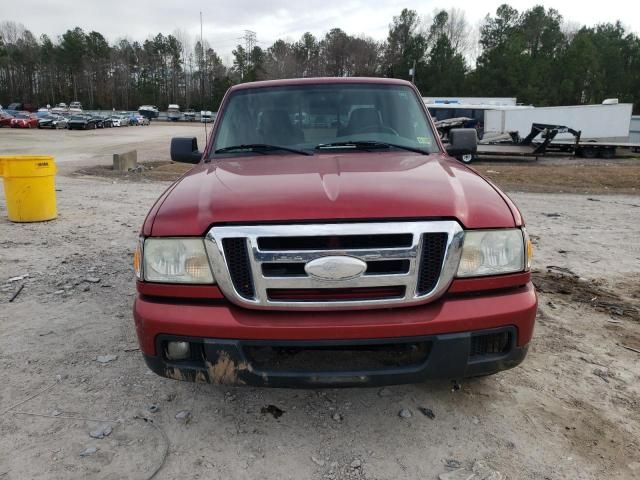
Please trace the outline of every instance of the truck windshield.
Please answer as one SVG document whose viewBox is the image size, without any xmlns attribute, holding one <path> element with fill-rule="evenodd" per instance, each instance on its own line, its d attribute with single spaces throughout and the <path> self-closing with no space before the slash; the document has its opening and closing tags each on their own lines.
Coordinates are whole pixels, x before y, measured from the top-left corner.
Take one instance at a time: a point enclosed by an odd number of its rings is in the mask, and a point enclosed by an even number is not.
<svg viewBox="0 0 640 480">
<path fill-rule="evenodd" d="M 411 88 L 400 85 L 350 84 L 313 84 L 240 90 L 232 94 L 224 108 L 211 152 L 221 154 L 246 154 L 254 146 L 281 146 L 293 149 L 319 152 L 344 148 L 353 148 L 361 145 L 386 144 L 391 147 L 405 147 L 427 153 L 437 152 L 439 148 L 418 97 Z"/>
</svg>

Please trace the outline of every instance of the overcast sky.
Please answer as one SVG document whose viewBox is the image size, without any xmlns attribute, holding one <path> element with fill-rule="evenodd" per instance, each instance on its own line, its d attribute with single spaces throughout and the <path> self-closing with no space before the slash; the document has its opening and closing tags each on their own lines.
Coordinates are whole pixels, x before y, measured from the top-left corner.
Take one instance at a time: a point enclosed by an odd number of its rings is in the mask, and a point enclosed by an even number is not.
<svg viewBox="0 0 640 480">
<path fill-rule="evenodd" d="M 307 30 L 320 37 L 331 28 L 338 27 L 351 34 L 364 34 L 379 40 L 386 39 L 389 22 L 405 7 L 417 10 L 421 16 L 431 14 L 435 8 L 457 7 L 465 11 L 468 21 L 475 26 L 487 13 L 494 14 L 497 7 L 506 1 L 478 0 L 305 0 L 181 0 L 110 0 L 99 2 L 92 0 L 0 0 L 0 20 L 11 20 L 22 23 L 36 35 L 46 33 L 54 38 L 70 28 L 79 26 L 86 31 L 95 30 L 105 35 L 110 42 L 125 36 L 133 40 L 143 40 L 159 32 L 167 34 L 177 29 L 185 30 L 193 39 L 200 33 L 199 12 L 203 13 L 204 37 L 229 65 L 231 58 L 230 53 L 246 29 L 255 31 L 260 47 L 267 48 L 277 38 L 296 40 Z M 579 1 L 575 0 L 540 1 L 526 0 L 512 0 L 507 3 L 521 11 L 537 4 L 555 8 L 569 21 L 588 25 L 620 19 L 629 30 L 640 34 L 640 0 Z"/>
</svg>

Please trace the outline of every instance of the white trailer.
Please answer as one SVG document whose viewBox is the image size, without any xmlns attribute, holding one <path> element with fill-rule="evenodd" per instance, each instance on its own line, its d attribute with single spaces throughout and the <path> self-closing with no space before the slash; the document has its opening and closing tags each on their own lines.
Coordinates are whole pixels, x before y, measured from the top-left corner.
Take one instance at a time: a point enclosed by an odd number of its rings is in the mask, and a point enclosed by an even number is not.
<svg viewBox="0 0 640 480">
<path fill-rule="evenodd" d="M 484 132 L 489 135 L 516 132 L 523 138 L 530 132 L 532 124 L 537 123 L 561 125 L 580 131 L 582 140 L 626 140 L 629 135 L 632 110 L 633 104 L 603 104 L 599 105 L 583 105 L 554 107 L 508 108 L 496 107 L 490 110 L 485 110 Z M 562 134 L 558 136 L 558 140 L 571 138 Z"/>
<path fill-rule="evenodd" d="M 517 98 L 513 97 L 423 97 L 424 104 L 448 105 L 461 104 L 459 105 L 476 106 L 480 105 L 489 106 L 517 106 Z"/>
<path fill-rule="evenodd" d="M 640 141 L 634 137 L 640 134 L 640 121 L 634 119 L 632 124 L 632 104 L 619 104 L 617 99 L 608 99 L 601 104 L 552 107 L 539 107 L 520 105 L 492 105 L 487 103 L 448 103 L 443 102 L 431 103 L 438 99 L 424 97 L 426 105 L 437 124 L 442 123 L 448 119 L 458 120 L 463 128 L 476 128 L 481 140 L 478 149 L 478 155 L 539 156 L 549 152 L 558 151 L 588 158 L 598 157 L 609 158 L 614 157 L 618 148 L 639 150 Z M 554 131 L 553 138 L 546 141 L 542 138 L 535 138 L 525 146 L 518 139 L 525 139 L 531 132 L 535 125 L 542 125 L 543 130 Z M 477 98 L 485 102 L 490 98 Z M 447 136 L 441 132 L 445 141 Z"/>
</svg>

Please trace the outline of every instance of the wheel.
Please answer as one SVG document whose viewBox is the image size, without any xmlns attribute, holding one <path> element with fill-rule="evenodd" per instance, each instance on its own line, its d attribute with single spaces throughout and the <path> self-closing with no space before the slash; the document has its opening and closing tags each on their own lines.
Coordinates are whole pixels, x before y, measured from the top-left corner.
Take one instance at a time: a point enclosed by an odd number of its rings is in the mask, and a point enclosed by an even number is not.
<svg viewBox="0 0 640 480">
<path fill-rule="evenodd" d="M 458 159 L 462 162 L 466 164 L 470 164 L 474 159 L 476 157 L 472 154 L 465 154 L 458 157 Z"/>
<path fill-rule="evenodd" d="M 600 149 L 599 153 L 599 157 L 605 159 L 611 159 L 615 157 L 616 150 L 615 147 L 610 147 L 606 148 Z"/>
<path fill-rule="evenodd" d="M 596 148 L 590 147 L 581 147 L 578 152 L 579 156 L 583 157 L 584 158 L 591 159 L 596 158 L 598 153 Z"/>
</svg>

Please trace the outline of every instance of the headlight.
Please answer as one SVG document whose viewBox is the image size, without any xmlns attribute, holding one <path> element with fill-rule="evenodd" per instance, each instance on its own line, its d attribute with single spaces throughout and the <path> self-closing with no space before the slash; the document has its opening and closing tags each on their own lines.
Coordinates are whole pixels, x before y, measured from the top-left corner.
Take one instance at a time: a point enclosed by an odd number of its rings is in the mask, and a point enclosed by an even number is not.
<svg viewBox="0 0 640 480">
<path fill-rule="evenodd" d="M 135 275 L 137 280 L 142 280 L 142 252 L 144 240 L 143 238 L 140 238 L 136 246 L 133 257 L 133 266 Z"/>
<path fill-rule="evenodd" d="M 142 274 L 145 280 L 153 282 L 178 283 L 211 284 L 215 283 L 203 242 L 201 238 L 147 238 L 142 246 L 143 268 Z"/>
<path fill-rule="evenodd" d="M 458 277 L 469 277 L 493 275 L 520 272 L 527 268 L 527 255 L 525 251 L 525 233 L 520 229 L 506 229 L 502 230 L 465 231 L 463 249 L 457 274 Z"/>
</svg>

